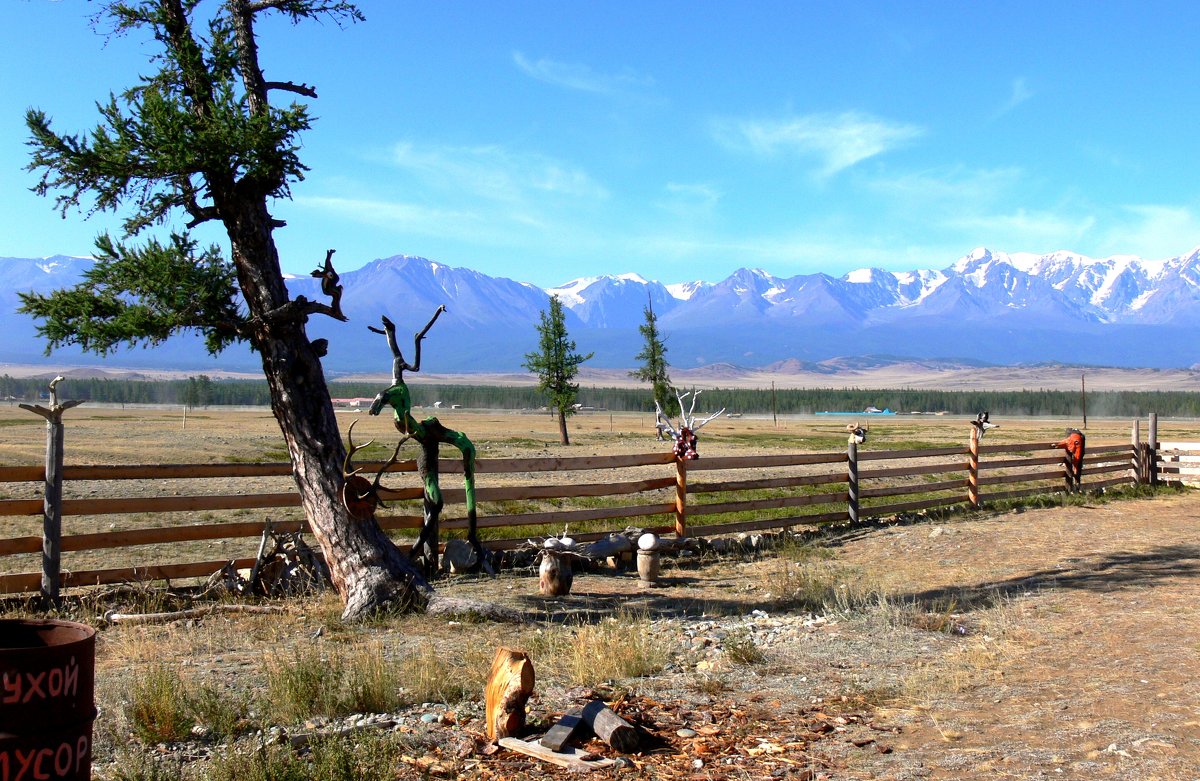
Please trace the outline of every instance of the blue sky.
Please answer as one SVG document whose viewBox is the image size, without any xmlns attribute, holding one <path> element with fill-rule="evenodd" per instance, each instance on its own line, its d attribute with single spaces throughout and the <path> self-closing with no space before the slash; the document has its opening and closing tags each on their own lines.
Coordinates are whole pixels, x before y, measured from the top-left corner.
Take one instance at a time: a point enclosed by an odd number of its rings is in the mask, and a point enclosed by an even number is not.
<svg viewBox="0 0 1200 781">
<path fill-rule="evenodd" d="M 403 2 L 364 0 L 365 23 L 351 26 L 262 24 L 259 43 L 268 78 L 314 84 L 320 92 L 302 154 L 312 171 L 274 211 L 290 224 L 276 235 L 287 272 L 307 273 L 331 246 L 343 271 L 395 254 L 408 254 L 548 286 L 586 275 L 633 272 L 668 283 L 695 279 L 720 280 L 739 267 L 760 267 L 780 276 L 874 266 L 896 271 L 949 265 L 978 245 L 1011 252 L 1077 251 L 1095 257 L 1129 253 L 1153 259 L 1183 254 L 1200 244 L 1200 53 L 1200 3 L 1188 2 L 560 2 Z M 30 105 L 46 111 L 62 131 L 82 131 L 94 125 L 94 102 L 133 82 L 152 47 L 135 38 L 109 40 L 93 31 L 86 17 L 100 4 L 78 0 L 6 0 L 0 42 L 0 257 L 89 253 L 95 233 L 119 225 L 114 215 L 58 217 L 49 201 L 31 194 L 23 113 Z"/>
</svg>

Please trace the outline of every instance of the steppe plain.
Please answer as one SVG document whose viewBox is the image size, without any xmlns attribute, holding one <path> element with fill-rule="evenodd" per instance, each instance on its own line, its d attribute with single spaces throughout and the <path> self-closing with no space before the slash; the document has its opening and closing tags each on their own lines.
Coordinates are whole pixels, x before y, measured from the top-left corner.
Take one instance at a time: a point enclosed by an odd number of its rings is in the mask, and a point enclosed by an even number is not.
<svg viewBox="0 0 1200 781">
<path fill-rule="evenodd" d="M 754 559 L 734 556 L 669 566 L 662 588 L 644 592 L 627 573 L 581 574 L 570 598 L 538 598 L 534 574 L 518 570 L 493 579 L 459 578 L 436 583 L 446 593 L 501 602 L 525 611 L 536 620 L 524 625 L 457 622 L 410 615 L 347 628 L 337 621 L 337 599 L 328 595 L 282 602 L 283 616 L 218 615 L 160 626 L 104 626 L 99 635 L 96 777 L 127 780 L 148 756 L 168 762 L 160 777 L 205 777 L 225 753 L 257 749 L 253 733 L 220 744 L 202 737 L 154 746 L 132 737 L 130 695 L 150 664 L 169 664 L 190 682 L 210 682 L 232 697 L 262 693 L 267 668 L 281 653 L 368 648 L 397 665 L 420 658 L 470 687 L 396 708 L 386 715 L 403 747 L 393 777 L 540 778 L 566 773 L 508 753 L 487 754 L 482 733 L 481 668 L 500 643 L 532 648 L 539 681 L 530 721 L 541 729 L 591 693 L 608 696 L 654 740 L 654 750 L 598 777 L 861 779 L 1200 779 L 1200 624 L 1200 504 L 1191 492 L 1170 491 L 1116 501 L 1094 496 L 1078 502 L 900 520 L 826 532 Z M 87 405 L 67 413 L 68 463 L 182 463 L 276 459 L 282 443 L 268 411 L 195 410 L 182 421 L 182 410 L 94 409 Z M 592 414 L 572 419 L 573 446 L 559 446 L 549 416 L 455 410 L 443 421 L 470 433 L 488 457 L 646 452 L 661 447 L 648 432 L 649 416 Z M 716 421 L 704 430 L 701 449 L 706 456 L 831 448 L 844 421 L 745 419 Z M 571 647 L 586 643 L 630 644 L 636 638 L 597 634 L 610 624 L 633 633 L 662 652 L 646 674 L 591 680 L 570 671 Z M 904 442 L 966 443 L 966 419 L 920 417 L 873 420 L 869 448 Z M 15 407 L 0 406 L 0 464 L 37 464 L 44 453 L 41 420 Z M 1046 441 L 1077 420 L 1003 420 L 995 441 Z M 105 609 L 147 607 L 124 596 L 80 600 L 69 615 L 95 622 Z M 1129 442 L 1130 420 L 1089 420 L 1089 442 Z M 1162 438 L 1200 440 L 1198 422 L 1163 420 Z M 386 420 L 364 419 L 364 436 L 388 436 Z M 278 727 L 291 733 L 322 726 L 320 718 Z M 32 607 L 8 603 L 8 615 L 28 614 Z M 9 518 L 0 537 L 21 533 Z"/>
</svg>

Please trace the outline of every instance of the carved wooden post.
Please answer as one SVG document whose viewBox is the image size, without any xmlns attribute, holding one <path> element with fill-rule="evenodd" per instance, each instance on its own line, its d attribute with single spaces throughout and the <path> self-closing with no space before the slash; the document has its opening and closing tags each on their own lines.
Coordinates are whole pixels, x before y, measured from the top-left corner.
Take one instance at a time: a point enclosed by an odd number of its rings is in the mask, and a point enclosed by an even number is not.
<svg viewBox="0 0 1200 781">
<path fill-rule="evenodd" d="M 1150 413 L 1149 418 L 1148 444 L 1147 461 L 1148 481 L 1150 485 L 1158 485 L 1158 417 L 1157 413 Z"/>
<path fill-rule="evenodd" d="M 859 522 L 859 486 L 857 444 L 851 437 L 847 447 L 847 499 L 849 522 L 854 524 Z"/>
<path fill-rule="evenodd" d="M 56 386 L 64 377 L 58 376 L 49 383 L 50 399 L 49 409 L 40 405 L 20 404 L 21 408 L 42 416 L 46 420 L 47 440 L 44 483 L 42 576 L 41 593 L 57 605 L 60 596 L 62 473 L 64 454 L 62 415 L 66 410 L 83 403 L 83 400 L 72 400 L 59 404 L 57 397 Z"/>
<path fill-rule="evenodd" d="M 970 437 L 968 460 L 968 501 L 971 509 L 978 510 L 980 506 L 979 485 L 979 428 L 972 425 Z"/>
<path fill-rule="evenodd" d="M 686 460 L 678 457 L 675 462 L 676 466 L 676 488 L 675 511 L 675 531 L 677 539 L 684 539 L 686 535 L 687 515 L 686 507 L 687 499 L 687 475 Z"/>
</svg>

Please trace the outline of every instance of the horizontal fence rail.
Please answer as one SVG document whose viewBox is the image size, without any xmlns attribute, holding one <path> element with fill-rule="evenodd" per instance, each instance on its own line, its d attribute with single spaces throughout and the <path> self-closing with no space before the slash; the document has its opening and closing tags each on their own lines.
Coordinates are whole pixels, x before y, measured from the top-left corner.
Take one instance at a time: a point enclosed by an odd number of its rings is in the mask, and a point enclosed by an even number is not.
<svg viewBox="0 0 1200 781">
<path fill-rule="evenodd" d="M 485 546 L 500 551 L 568 528 L 577 541 L 593 540 L 630 525 L 680 536 L 705 536 L 828 524 L 959 505 L 966 506 L 1072 490 L 1093 490 L 1194 468 L 1200 477 L 1200 442 L 1155 451 L 1134 438 L 1133 444 L 1099 444 L 1087 448 L 1080 486 L 1073 486 L 1065 454 L 1052 441 L 901 450 L 860 451 L 852 443 L 845 452 L 708 457 L 681 463 L 669 452 L 636 455 L 481 459 L 476 462 L 479 527 Z M 306 531 L 289 463 L 65 466 L 60 473 L 70 495 L 58 507 L 65 522 L 58 549 L 66 555 L 60 585 L 77 586 L 208 577 L 229 563 L 244 570 L 253 564 L 251 539 L 263 535 L 264 520 L 244 517 L 253 511 L 277 511 L 271 527 L 279 531 Z M 0 466 L 1 495 L 24 494 L 0 500 L 0 560 L 0 593 L 37 592 L 44 574 L 27 570 L 44 550 L 45 541 L 32 520 L 46 511 L 40 488 L 47 475 L 44 467 Z M 410 460 L 388 465 L 381 494 L 389 508 L 377 518 L 386 531 L 411 538 L 423 523 L 415 461 Z M 453 534 L 468 528 L 462 488 L 442 489 L 447 508 L 440 527 Z M 462 461 L 447 459 L 438 463 L 442 475 L 462 474 Z M 366 473 L 384 469 L 383 463 L 361 464 Z M 208 482 L 221 486 L 217 492 L 202 492 Z"/>
</svg>

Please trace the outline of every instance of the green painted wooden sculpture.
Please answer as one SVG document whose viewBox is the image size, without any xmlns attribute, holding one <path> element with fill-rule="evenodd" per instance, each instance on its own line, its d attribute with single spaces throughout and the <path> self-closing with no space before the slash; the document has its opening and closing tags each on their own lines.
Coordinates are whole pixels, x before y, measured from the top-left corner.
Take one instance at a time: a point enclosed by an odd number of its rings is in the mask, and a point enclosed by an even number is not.
<svg viewBox="0 0 1200 781">
<path fill-rule="evenodd" d="M 416 460 L 418 472 L 423 484 L 423 510 L 424 522 L 419 536 L 410 553 L 411 558 L 420 563 L 426 575 L 432 575 L 438 569 L 439 520 L 444 501 L 439 486 L 438 452 L 441 443 L 451 444 L 461 452 L 464 473 L 465 497 L 469 525 L 468 541 L 476 556 L 476 567 L 494 575 L 494 570 L 488 554 L 478 541 L 474 473 L 476 448 L 465 434 L 447 428 L 434 416 L 418 422 L 413 416 L 411 396 L 403 376 L 404 371 L 416 372 L 420 370 L 422 341 L 446 307 L 439 307 L 424 328 L 415 335 L 412 364 L 406 362 L 396 341 L 395 326 L 386 316 L 382 317 L 383 328 L 368 327 L 372 331 L 386 336 L 393 357 L 391 386 L 377 395 L 370 409 L 370 415 L 378 415 L 385 406 L 392 407 L 395 427 L 403 436 L 402 442 L 410 438 L 421 446 Z"/>
</svg>

